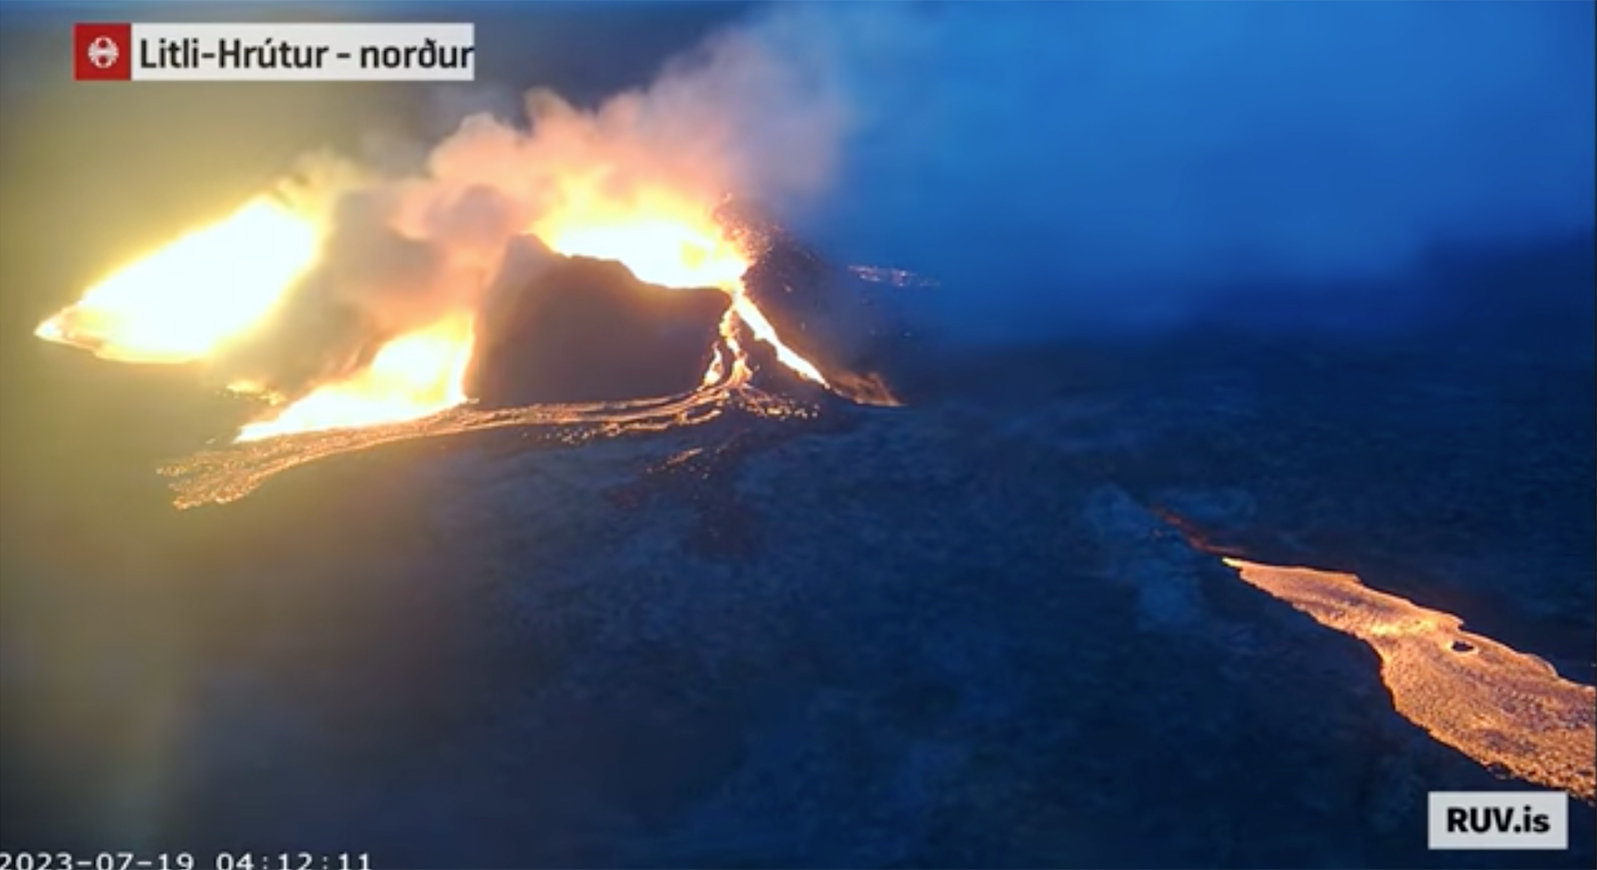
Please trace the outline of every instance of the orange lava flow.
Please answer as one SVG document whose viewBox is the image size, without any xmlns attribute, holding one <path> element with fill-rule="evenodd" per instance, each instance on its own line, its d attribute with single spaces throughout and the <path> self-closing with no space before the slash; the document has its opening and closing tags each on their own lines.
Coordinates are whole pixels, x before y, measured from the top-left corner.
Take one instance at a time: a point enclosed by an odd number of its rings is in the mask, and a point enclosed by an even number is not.
<svg viewBox="0 0 1597 870">
<path fill-rule="evenodd" d="M 120 362 L 183 363 L 213 357 L 266 321 L 298 281 L 317 265 L 324 226 L 275 198 L 263 195 L 222 220 L 193 231 L 109 275 L 77 301 L 41 324 L 35 334 L 42 339 L 87 349 L 101 357 Z M 722 341 L 703 383 L 742 386 L 751 374 L 738 335 L 739 323 L 756 339 L 771 344 L 779 361 L 812 382 L 827 385 L 819 369 L 781 341 L 775 328 L 747 295 L 742 280 L 750 260 L 704 208 L 687 199 L 660 193 L 613 201 L 593 191 L 581 191 L 527 228 L 557 253 L 617 260 L 644 281 L 671 288 L 715 287 L 733 300 L 720 329 Z M 421 419 L 469 402 L 462 387 L 473 349 L 474 307 L 458 308 L 383 345 L 365 368 L 270 409 L 238 431 L 236 442 L 248 442 L 293 434 L 383 425 Z M 247 381 L 234 388 L 248 392 Z"/>
<path fill-rule="evenodd" d="M 576 205 L 545 215 L 529 230 L 557 253 L 623 262 L 642 281 L 673 288 L 717 288 L 730 295 L 733 318 L 723 320 L 720 333 L 732 354 L 741 359 L 744 355 L 735 335 L 736 323 L 741 322 L 756 339 L 770 344 L 779 362 L 809 381 L 825 386 L 828 382 L 818 369 L 781 340 L 777 331 L 748 295 L 742 280 L 751 259 L 716 222 L 707 208 L 657 192 L 630 203 L 607 203 L 593 195 L 571 196 Z M 705 376 L 706 383 L 716 380 L 715 368 L 724 362 L 716 358 Z"/>
<path fill-rule="evenodd" d="M 313 266 L 319 255 L 321 230 L 315 222 L 270 196 L 254 198 L 225 218 L 192 231 L 108 275 L 85 292 L 79 300 L 43 322 L 34 334 L 41 339 L 83 348 L 106 360 L 134 363 L 185 363 L 209 356 L 268 317 L 297 279 Z"/>
<path fill-rule="evenodd" d="M 469 312 L 459 312 L 424 329 L 401 336 L 381 347 L 368 366 L 349 378 L 323 385 L 267 419 L 244 425 L 236 441 L 252 441 L 287 434 L 409 421 L 434 414 L 466 401 L 462 385 L 473 347 L 473 323 Z"/>
<path fill-rule="evenodd" d="M 1397 711 L 1441 741 L 1489 767 L 1544 786 L 1560 789 L 1589 802 L 1594 800 L 1594 745 L 1597 741 L 1597 695 L 1592 687 L 1564 680 L 1548 662 L 1510 648 L 1491 639 L 1462 630 L 1460 618 L 1417 606 L 1405 599 L 1367 588 L 1355 575 L 1295 567 L 1280 567 L 1226 558 L 1245 581 L 1285 601 L 1322 624 L 1366 641 L 1381 658 L 1381 676 L 1391 693 Z"/>
</svg>

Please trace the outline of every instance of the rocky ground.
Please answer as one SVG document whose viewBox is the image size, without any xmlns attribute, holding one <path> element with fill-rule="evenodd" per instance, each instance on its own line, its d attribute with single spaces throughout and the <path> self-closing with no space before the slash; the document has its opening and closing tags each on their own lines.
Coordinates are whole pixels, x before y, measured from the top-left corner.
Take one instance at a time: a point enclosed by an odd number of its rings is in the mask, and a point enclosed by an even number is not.
<svg viewBox="0 0 1597 870">
<path fill-rule="evenodd" d="M 1592 866 L 1593 812 L 1572 804 L 1571 853 L 1429 853 L 1425 847 L 1425 792 L 1512 787 L 1394 713 L 1372 651 L 1248 585 L 1193 541 L 1267 561 L 1355 571 L 1372 585 L 1464 616 L 1472 629 L 1553 661 L 1574 680 L 1592 681 L 1593 439 L 1590 363 L 1427 364 L 1401 351 L 1207 343 L 1127 360 L 1071 351 L 992 361 L 986 390 L 922 372 L 908 409 L 835 408 L 812 422 L 725 419 L 705 426 L 568 447 L 530 447 L 513 432 L 388 447 L 289 472 L 237 504 L 173 514 L 155 489 L 130 488 L 120 526 L 86 531 L 66 551 L 29 557 L 29 581 L 9 581 L 4 653 L 7 718 L 6 845 L 220 850 L 370 852 L 374 866 Z"/>
</svg>

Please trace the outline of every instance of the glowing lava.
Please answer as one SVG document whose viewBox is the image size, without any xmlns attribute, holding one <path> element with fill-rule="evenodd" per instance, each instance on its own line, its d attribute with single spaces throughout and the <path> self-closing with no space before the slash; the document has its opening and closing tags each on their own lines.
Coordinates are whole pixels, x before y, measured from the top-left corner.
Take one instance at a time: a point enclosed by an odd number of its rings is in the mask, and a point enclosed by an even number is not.
<svg viewBox="0 0 1597 870">
<path fill-rule="evenodd" d="M 716 226 L 698 227 L 690 214 L 681 218 L 667 218 L 656 215 L 640 214 L 624 218 L 600 218 L 591 222 L 578 217 L 542 221 L 532 229 L 552 250 L 566 255 L 615 260 L 626 264 L 636 277 L 646 282 L 674 288 L 705 287 L 729 288 L 738 284 L 748 265 L 746 257 L 727 240 Z"/>
<path fill-rule="evenodd" d="M 1484 764 L 1541 785 L 1564 790 L 1589 802 L 1594 799 L 1594 741 L 1597 737 L 1597 695 L 1592 687 L 1563 680 L 1549 663 L 1463 629 L 1459 617 L 1422 608 L 1404 599 L 1367 588 L 1354 575 L 1302 568 L 1280 567 L 1226 558 L 1243 580 L 1287 602 L 1324 625 L 1366 641 L 1381 658 L 1381 677 L 1391 692 L 1396 710 L 1443 742 Z"/>
<path fill-rule="evenodd" d="M 45 321 L 35 332 L 39 338 L 86 349 L 106 360 L 135 363 L 182 363 L 201 359 L 249 330 L 269 314 L 293 283 L 313 265 L 319 252 L 320 232 L 316 224 L 271 197 L 258 197 L 216 223 L 194 231 L 119 270 L 90 288 L 78 302 Z"/>
<path fill-rule="evenodd" d="M 642 195 L 632 204 L 614 204 L 598 198 L 585 188 L 578 188 L 580 196 L 567 191 L 569 204 L 538 221 L 530 230 L 558 253 L 619 261 L 643 281 L 678 289 L 712 287 L 731 295 L 734 318 L 722 322 L 722 337 L 737 355 L 742 355 L 734 333 L 737 321 L 741 321 L 757 339 L 771 345 L 779 361 L 809 381 L 825 386 L 828 382 L 814 365 L 783 343 L 772 324 L 747 295 L 742 279 L 749 267 L 751 258 L 726 235 L 708 209 L 658 191 Z M 713 382 L 722 363 L 718 355 L 706 376 L 706 383 Z"/>
<path fill-rule="evenodd" d="M 36 332 L 41 338 L 88 349 L 104 358 L 123 362 L 182 363 L 207 358 L 263 322 L 300 278 L 316 266 L 323 231 L 316 223 L 268 197 L 261 196 L 218 223 L 194 231 L 117 272 L 89 290 L 80 301 L 46 321 Z M 736 390 L 748 382 L 749 366 L 738 336 L 739 322 L 757 339 L 771 344 L 779 361 L 813 383 L 827 384 L 819 369 L 781 342 L 774 327 L 746 294 L 742 280 L 750 258 L 729 239 L 710 210 L 659 192 L 614 202 L 588 192 L 546 212 L 529 230 L 559 254 L 618 260 L 644 281 L 673 288 L 714 287 L 730 295 L 731 305 L 720 327 L 722 342 L 704 379 L 704 390 L 721 383 Z M 459 309 L 421 329 L 398 336 L 379 349 L 368 366 L 345 378 L 322 384 L 241 428 L 236 441 L 247 442 L 291 434 L 399 423 L 431 416 L 468 401 L 462 386 L 472 353 L 475 310 Z"/>
<path fill-rule="evenodd" d="M 775 329 L 744 291 L 741 283 L 734 294 L 733 310 L 756 337 L 772 346 L 776 353 L 778 360 L 802 376 L 816 383 L 826 385 L 826 380 L 815 366 L 781 341 Z"/>
<path fill-rule="evenodd" d="M 473 347 L 472 318 L 467 311 L 389 342 L 378 351 L 369 366 L 348 379 L 327 384 L 289 405 L 269 419 L 245 425 L 236 439 L 241 442 L 258 440 L 279 435 L 410 421 L 440 412 L 467 400 L 461 388 Z"/>
</svg>

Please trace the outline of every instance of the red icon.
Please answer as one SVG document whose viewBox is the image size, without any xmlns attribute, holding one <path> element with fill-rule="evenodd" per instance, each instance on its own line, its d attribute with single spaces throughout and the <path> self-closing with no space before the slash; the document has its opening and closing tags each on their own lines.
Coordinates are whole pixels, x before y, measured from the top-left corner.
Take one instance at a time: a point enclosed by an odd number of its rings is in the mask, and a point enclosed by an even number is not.
<svg viewBox="0 0 1597 870">
<path fill-rule="evenodd" d="M 131 23 L 77 23 L 73 27 L 74 80 L 129 80 L 132 66 L 132 43 Z"/>
</svg>

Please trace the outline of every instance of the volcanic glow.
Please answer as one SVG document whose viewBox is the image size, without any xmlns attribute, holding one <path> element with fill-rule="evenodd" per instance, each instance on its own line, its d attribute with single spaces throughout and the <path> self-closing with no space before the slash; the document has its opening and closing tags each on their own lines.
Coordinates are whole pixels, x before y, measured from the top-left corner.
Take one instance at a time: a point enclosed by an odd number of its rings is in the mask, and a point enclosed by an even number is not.
<svg viewBox="0 0 1597 870">
<path fill-rule="evenodd" d="M 812 341 L 826 332 L 744 280 L 774 240 L 751 210 L 803 203 L 833 182 L 850 116 L 845 95 L 803 57 L 791 56 L 756 31 L 721 30 L 665 64 L 653 81 L 581 107 L 542 87 L 523 93 L 520 114 L 472 113 L 423 158 L 361 165 L 325 151 L 308 154 L 285 183 L 210 226 L 197 229 L 110 275 L 39 327 L 36 335 L 120 362 L 187 364 L 210 383 L 261 400 L 261 410 L 226 448 L 204 451 L 167 467 L 182 506 L 240 498 L 268 475 L 319 458 L 399 440 L 515 426 L 609 433 L 698 424 L 731 410 L 768 420 L 810 416 L 815 409 L 803 400 L 766 391 L 755 383 L 758 365 L 774 366 L 855 403 L 895 404 L 881 379 L 815 363 L 784 342 L 778 330 L 802 330 Z M 658 348 L 680 367 L 685 359 L 675 312 L 701 311 L 691 333 L 709 342 L 702 379 L 665 365 L 649 389 L 680 393 L 647 398 L 507 408 L 484 386 L 480 405 L 468 393 L 502 352 L 544 350 L 505 346 L 497 327 L 517 327 L 516 336 L 541 334 L 517 318 L 536 317 L 543 300 L 515 294 L 562 292 L 544 279 L 560 267 L 549 254 L 623 263 L 640 283 L 671 289 L 716 289 L 728 297 L 715 334 L 709 334 L 698 294 L 617 308 L 618 337 L 650 332 L 633 321 L 659 309 Z M 619 347 L 616 369 L 647 369 L 642 346 Z M 595 296 L 593 307 L 563 298 L 554 311 L 601 310 L 608 300 Z M 586 333 L 575 342 L 591 361 L 604 341 Z M 838 330 L 836 336 L 863 336 L 868 330 Z"/>
<path fill-rule="evenodd" d="M 669 287 L 715 287 L 729 290 L 737 286 L 749 265 L 747 256 L 728 240 L 702 207 L 656 195 L 635 206 L 614 209 L 587 196 L 535 223 L 529 230 L 559 254 L 622 261 L 640 280 Z"/>
<path fill-rule="evenodd" d="M 242 426 L 232 446 L 177 463 L 197 475 L 180 490 L 179 504 L 237 499 L 269 474 L 320 457 L 390 441 L 507 426 L 598 427 L 608 432 L 703 422 L 730 408 L 769 418 L 802 417 L 801 403 L 756 388 L 753 343 L 769 345 L 774 364 L 850 400 L 892 404 L 881 384 L 819 367 L 787 345 L 743 282 L 763 241 L 750 226 L 723 224 L 721 207 L 730 201 L 776 203 L 817 191 L 828 182 L 845 113 L 836 95 L 757 39 L 726 33 L 672 64 L 649 86 L 614 94 L 594 108 L 578 108 L 546 89 L 524 95 L 525 125 L 483 113 L 468 117 L 411 172 L 394 174 L 325 154 L 311 155 L 275 194 L 257 197 L 221 221 L 199 228 L 110 275 L 38 328 L 37 336 L 123 362 L 190 364 L 212 382 L 263 400 L 260 414 Z M 729 297 L 701 383 L 681 395 L 517 409 L 478 407 L 466 392 L 477 336 L 519 288 L 538 288 L 550 254 L 620 262 L 640 281 L 665 288 L 715 288 Z"/>
<path fill-rule="evenodd" d="M 530 230 L 559 254 L 620 261 L 643 281 L 675 288 L 712 287 L 725 291 L 733 298 L 732 311 L 756 338 L 771 345 L 781 363 L 815 384 L 827 385 L 817 368 L 782 342 L 776 330 L 745 292 L 742 280 L 751 260 L 717 224 L 706 206 L 656 189 L 644 192 L 625 204 L 608 203 L 593 186 L 567 185 L 564 190 L 566 206 L 536 223 Z M 723 338 L 736 350 L 735 321 L 730 320 L 722 327 Z M 706 384 L 714 381 L 721 362 L 718 355 L 706 376 Z"/>
<path fill-rule="evenodd" d="M 625 264 L 640 280 L 674 288 L 713 287 L 727 292 L 733 299 L 732 311 L 755 337 L 771 345 L 780 362 L 810 381 L 824 386 L 827 382 L 816 367 L 782 342 L 774 327 L 743 290 L 742 277 L 749 267 L 749 257 L 727 237 L 706 208 L 657 192 L 640 198 L 640 203 L 619 209 L 591 195 L 574 197 L 575 208 L 558 212 L 534 225 L 531 232 L 560 254 L 616 260 Z M 734 320 L 723 326 L 723 337 L 735 349 Z M 713 382 L 721 362 L 718 355 L 706 376 L 706 383 Z"/>
<path fill-rule="evenodd" d="M 466 401 L 460 386 L 472 352 L 472 321 L 468 314 L 462 313 L 391 341 L 378 351 L 369 366 L 351 378 L 318 388 L 269 419 L 245 425 L 236 440 L 249 441 L 293 433 L 401 422 L 428 416 Z"/>
<path fill-rule="evenodd" d="M 41 324 L 35 334 L 41 338 L 88 349 L 103 359 L 135 363 L 182 363 L 201 359 L 244 333 L 270 313 L 293 283 L 315 263 L 321 235 L 316 224 L 271 198 L 261 197 L 250 201 L 226 218 L 190 233 L 119 270 L 89 289 L 80 301 Z"/>
<path fill-rule="evenodd" d="M 89 349 L 103 358 L 125 362 L 184 363 L 209 358 L 260 325 L 302 277 L 315 267 L 323 228 L 271 198 L 254 199 L 222 222 L 195 230 L 117 272 L 88 291 L 80 301 L 44 322 L 37 333 L 42 338 Z M 568 199 L 529 228 L 556 253 L 619 260 L 645 281 L 668 287 L 715 287 L 731 295 L 732 304 L 721 330 L 731 368 L 719 347 L 705 379 L 706 387 L 747 368 L 735 332 L 740 321 L 755 337 L 772 345 L 779 361 L 814 383 L 827 383 L 815 366 L 782 343 L 773 326 L 745 293 L 741 279 L 750 262 L 705 209 L 682 199 L 658 194 L 615 203 L 592 195 Z M 378 425 L 421 419 L 468 401 L 461 386 L 472 354 L 475 308 L 462 307 L 388 342 L 356 373 L 321 385 L 242 427 L 236 440 L 244 442 L 297 433 Z M 238 383 L 234 390 L 251 393 L 248 383 Z"/>
</svg>

